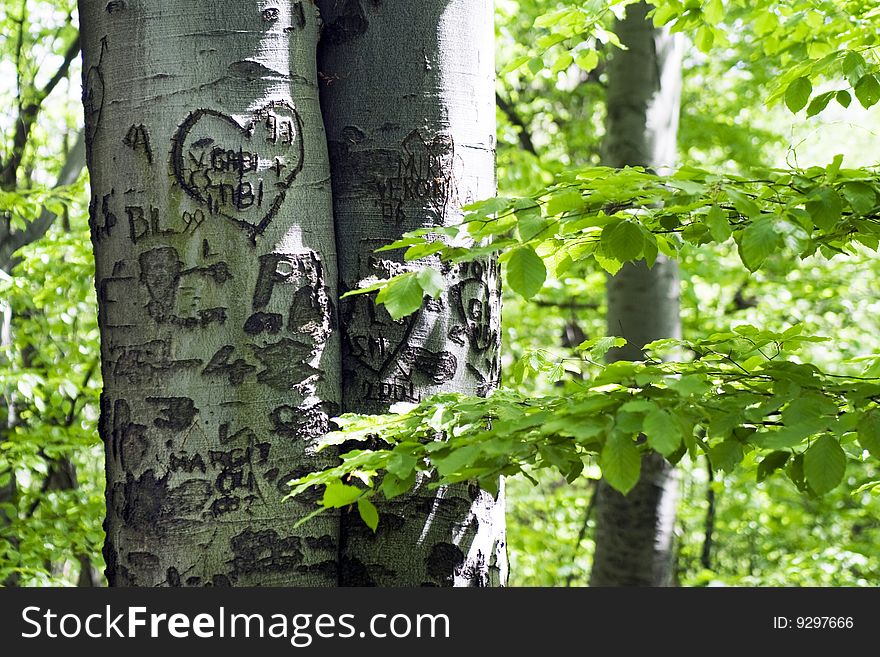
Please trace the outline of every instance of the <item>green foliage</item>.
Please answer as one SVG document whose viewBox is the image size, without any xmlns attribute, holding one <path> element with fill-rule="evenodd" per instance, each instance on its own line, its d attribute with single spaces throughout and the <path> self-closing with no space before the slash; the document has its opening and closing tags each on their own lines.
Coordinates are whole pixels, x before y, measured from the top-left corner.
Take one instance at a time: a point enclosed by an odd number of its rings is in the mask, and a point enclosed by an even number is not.
<svg viewBox="0 0 880 657">
<path fill-rule="evenodd" d="M 406 405 L 385 416 L 342 416 L 339 431 L 328 434 L 324 446 L 377 438 L 389 445 L 385 449 L 348 452 L 339 466 L 294 481 L 293 496 L 319 484 L 334 490 L 353 476 L 390 498 L 400 493 L 399 483 L 426 474 L 436 486 L 474 479 L 489 490 L 496 490 L 498 476 L 518 474 L 533 477 L 536 470 L 548 469 L 572 482 L 589 462 L 597 462 L 609 483 L 625 494 L 638 480 L 641 452 L 656 443 L 673 463 L 689 452 L 691 458 L 706 452 L 714 468 L 730 472 L 749 453 L 771 455 L 783 450 L 803 465 L 785 471 L 794 484 L 810 493 L 823 494 L 838 486 L 848 458 L 863 463 L 865 452 L 854 447 L 857 426 L 873 419 L 880 387 L 880 378 L 829 375 L 788 355 L 800 346 L 825 340 L 804 334 L 798 325 L 778 334 L 742 326 L 693 341 L 662 340 L 648 346 L 649 359 L 642 363 L 620 361 L 601 367 L 594 377 L 572 386 L 565 396 L 532 397 L 501 389 L 482 399 L 456 394 L 439 394 L 416 406 Z M 695 356 L 692 361 L 664 362 L 660 357 L 671 348 L 686 349 Z M 356 489 L 348 495 L 324 497 L 324 507 L 347 506 L 358 496 Z M 388 464 L 393 456 L 396 469 L 389 475 Z M 763 477 L 778 469 L 764 466 Z M 646 433 L 648 443 L 636 440 Z"/>
<path fill-rule="evenodd" d="M 684 244 L 699 246 L 734 238 L 743 266 L 754 272 L 773 254 L 781 251 L 802 258 L 818 253 L 827 257 L 856 251 L 863 246 L 876 251 L 880 239 L 878 196 L 880 180 L 874 170 L 842 169 L 840 156 L 823 168 L 766 170 L 760 178 L 717 174 L 687 166 L 666 177 L 637 168 L 614 169 L 602 167 L 585 168 L 560 176 L 558 183 L 534 196 L 521 198 L 496 198 L 472 205 L 462 224 L 442 230 L 449 243 L 437 240 L 437 229 L 422 229 L 405 234 L 402 239 L 383 249 L 408 248 L 430 244 L 435 257 L 453 264 L 476 260 L 501 251 L 508 264 L 506 278 L 513 289 L 527 298 L 539 292 L 547 269 L 560 277 L 575 263 L 591 258 L 612 275 L 626 262 L 646 259 L 651 265 L 659 252 L 676 258 Z M 366 289 L 380 291 L 378 302 L 391 298 L 395 314 L 419 308 L 413 274 L 403 274 L 386 283 L 379 282 Z M 534 231 L 537 210 L 524 215 L 520 209 L 540 207 L 542 230 Z M 467 248 L 460 245 L 468 243 L 481 245 Z M 535 253 L 545 260 L 543 269 Z"/>
<path fill-rule="evenodd" d="M 101 524 L 104 516 L 103 449 L 97 435 L 100 382 L 98 362 L 98 336 L 91 250 L 86 235 L 84 214 L 76 215 L 77 232 L 69 234 L 55 229 L 38 244 L 23 250 L 24 259 L 10 276 L 0 279 L 0 297 L 12 306 L 15 343 L 0 352 L 0 390 L 16 411 L 16 425 L 0 439 L 0 478 L 14 477 L 17 491 L 7 510 L 8 523 L 0 523 L 0 582 L 17 575 L 21 584 L 57 585 L 66 583 L 86 562 L 99 569 L 102 565 L 101 548 L 104 538 Z"/>
</svg>

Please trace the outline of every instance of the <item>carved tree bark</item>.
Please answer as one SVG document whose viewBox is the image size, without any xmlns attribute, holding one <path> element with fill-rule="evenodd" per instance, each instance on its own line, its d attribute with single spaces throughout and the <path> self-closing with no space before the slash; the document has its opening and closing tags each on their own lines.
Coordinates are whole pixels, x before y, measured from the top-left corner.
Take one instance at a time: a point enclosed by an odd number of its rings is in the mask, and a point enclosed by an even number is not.
<svg viewBox="0 0 880 657">
<path fill-rule="evenodd" d="M 399 237 L 403 231 L 461 221 L 461 205 L 494 194 L 495 103 L 492 0 L 319 0 L 325 25 L 319 52 L 322 103 L 330 150 L 341 289 L 351 289 L 369 275 L 383 277 L 417 265 L 404 264 L 399 255 L 373 254 L 375 249 Z M 436 391 L 455 391 L 484 394 L 498 382 L 500 305 L 496 264 L 488 261 L 444 272 L 449 288 L 438 301 L 426 300 L 419 312 L 397 323 L 368 296 L 341 302 L 340 320 L 343 343 L 343 410 L 363 413 L 384 412 L 395 402 L 415 402 Z M 397 498 L 384 506 L 378 531 L 374 536 L 354 513 L 342 515 L 340 583 L 344 585 L 441 585 L 474 586 L 496 585 L 507 580 L 502 500 L 474 486 L 459 486 L 432 491 L 423 482 L 413 494 Z"/>
<path fill-rule="evenodd" d="M 293 522 L 313 509 L 313 500 L 282 502 L 290 478 L 322 465 L 309 446 L 325 430 L 339 403 L 339 348 L 334 326 L 336 266 L 326 142 L 318 101 L 315 54 L 318 31 L 317 9 L 309 0 L 152 0 L 80 0 L 87 155 L 92 184 L 91 225 L 96 264 L 104 387 L 100 429 L 107 451 L 107 574 L 110 585 L 335 585 L 339 519 L 329 514 L 294 530 Z"/>
<path fill-rule="evenodd" d="M 676 156 L 676 140 L 680 104 L 682 47 L 680 36 L 656 29 L 646 17 L 650 7 L 644 3 L 628 6 L 626 17 L 617 24 L 617 34 L 628 50 L 616 51 L 608 66 L 607 115 L 604 162 L 608 166 L 643 166 L 659 170 L 673 166 Z M 594 586 L 663 586 L 672 584 L 673 533 L 677 492 L 677 481 L 673 469 L 662 456 L 654 454 L 643 457 L 640 481 L 626 497 L 618 493 L 603 480 L 597 489 L 595 551 L 590 583 Z M 678 271 L 676 263 L 661 256 L 650 270 L 644 262 L 627 265 L 608 282 L 608 333 L 627 338 L 628 345 L 609 354 L 612 359 L 640 360 L 644 345 L 656 339 L 680 336 Z"/>
</svg>

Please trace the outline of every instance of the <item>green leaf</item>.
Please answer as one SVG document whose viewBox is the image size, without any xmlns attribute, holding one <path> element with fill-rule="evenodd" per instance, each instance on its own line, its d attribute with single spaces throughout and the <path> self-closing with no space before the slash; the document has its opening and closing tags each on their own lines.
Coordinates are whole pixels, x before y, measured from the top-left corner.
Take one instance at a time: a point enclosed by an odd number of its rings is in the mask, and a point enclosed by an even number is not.
<svg viewBox="0 0 880 657">
<path fill-rule="evenodd" d="M 524 55 L 515 58 L 499 71 L 499 76 L 502 76 L 512 72 L 517 69 L 530 60 L 530 55 Z"/>
<path fill-rule="evenodd" d="M 821 94 L 813 98 L 807 109 L 807 117 L 812 117 L 822 112 L 827 106 L 832 98 L 835 96 L 836 92 L 830 91 Z"/>
<path fill-rule="evenodd" d="M 359 497 L 357 501 L 358 510 L 361 518 L 368 527 L 374 532 L 376 531 L 379 520 L 379 514 L 377 509 L 373 503 L 366 497 Z"/>
<path fill-rule="evenodd" d="M 842 196 L 850 203 L 852 208 L 857 214 L 862 215 L 868 214 L 876 206 L 876 197 L 873 188 L 866 184 L 861 182 L 848 182 L 843 185 L 841 189 Z"/>
<path fill-rule="evenodd" d="M 835 97 L 837 102 L 844 108 L 848 108 L 851 103 L 851 94 L 845 90 L 841 90 L 837 92 Z"/>
<path fill-rule="evenodd" d="M 594 362 L 598 362 L 602 360 L 610 349 L 617 347 L 621 347 L 625 345 L 627 341 L 623 337 L 608 336 L 598 337 L 583 342 L 577 346 L 577 350 L 582 351 L 590 349 L 590 357 Z"/>
<path fill-rule="evenodd" d="M 681 426 L 669 412 L 656 407 L 645 416 L 642 430 L 650 447 L 664 456 L 668 456 L 674 453 L 679 447 L 681 443 Z"/>
<path fill-rule="evenodd" d="M 873 409 L 863 414 L 860 419 L 857 426 L 859 444 L 873 456 L 880 459 L 880 410 Z"/>
<path fill-rule="evenodd" d="M 727 194 L 737 211 L 746 217 L 751 218 L 757 218 L 761 213 L 759 206 L 750 198 L 745 194 L 733 187 L 725 187 Z"/>
<path fill-rule="evenodd" d="M 358 487 L 350 486 L 338 481 L 327 484 L 322 500 L 322 506 L 336 508 L 347 506 L 353 503 L 362 495 L 364 491 Z"/>
<path fill-rule="evenodd" d="M 869 108 L 880 101 L 880 83 L 873 74 L 867 74 L 860 79 L 853 89 L 856 97 L 864 108 Z"/>
<path fill-rule="evenodd" d="M 644 243 L 644 237 L 640 225 L 630 220 L 623 220 L 606 225 L 601 234 L 601 242 L 605 255 L 624 262 L 636 259 L 643 253 Z"/>
<path fill-rule="evenodd" d="M 845 473 L 847 456 L 836 439 L 828 435 L 823 435 L 804 454 L 803 470 L 805 478 L 810 487 L 816 494 L 821 495 L 835 488 L 841 481 Z"/>
<path fill-rule="evenodd" d="M 543 261 L 531 246 L 523 246 L 514 250 L 507 262 L 507 281 L 513 291 L 526 299 L 531 298 L 541 290 L 547 277 L 547 272 Z"/>
<path fill-rule="evenodd" d="M 842 202 L 838 193 L 832 187 L 821 187 L 813 192 L 810 196 L 811 200 L 807 202 L 805 206 L 813 221 L 816 227 L 822 230 L 830 230 L 835 227 L 842 215 Z"/>
<path fill-rule="evenodd" d="M 860 53 L 853 51 L 848 51 L 843 60 L 842 65 L 842 70 L 846 79 L 853 87 L 857 85 L 859 81 L 864 75 L 867 69 L 867 65 L 863 57 Z"/>
<path fill-rule="evenodd" d="M 709 25 L 703 25 L 698 28 L 695 39 L 695 45 L 702 53 L 710 53 L 715 37 L 714 31 Z"/>
<path fill-rule="evenodd" d="M 630 436 L 613 431 L 608 437 L 599 457 L 599 461 L 603 476 L 613 488 L 625 495 L 635 486 L 639 479 L 640 474 L 641 460 L 638 448 Z"/>
<path fill-rule="evenodd" d="M 706 21 L 712 24 L 718 24 L 723 20 L 725 13 L 722 0 L 710 0 L 703 6 L 703 14 Z"/>
<path fill-rule="evenodd" d="M 442 274 L 433 267 L 428 266 L 417 273 L 416 277 L 424 293 L 436 300 L 445 289 L 445 280 Z"/>
<path fill-rule="evenodd" d="M 719 243 L 723 243 L 730 237 L 732 232 L 725 212 L 718 205 L 713 205 L 710 209 L 706 216 L 705 222 L 713 239 Z"/>
<path fill-rule="evenodd" d="M 546 206 L 546 212 L 548 216 L 554 216 L 562 213 L 580 208 L 583 204 L 583 200 L 579 189 L 572 188 L 568 188 L 561 191 L 555 192 L 550 198 Z"/>
<path fill-rule="evenodd" d="M 785 466 L 791 454 L 785 451 L 774 451 L 769 454 L 758 464 L 757 473 L 757 481 L 762 482 L 774 472 Z"/>
<path fill-rule="evenodd" d="M 730 439 L 722 442 L 710 448 L 709 454 L 709 458 L 714 468 L 727 472 L 733 471 L 743 458 L 742 446 L 738 441 Z"/>
<path fill-rule="evenodd" d="M 575 63 L 585 72 L 589 72 L 593 70 L 598 66 L 599 60 L 598 52 L 594 49 L 589 49 L 587 50 L 581 50 L 575 54 Z"/>
<path fill-rule="evenodd" d="M 515 211 L 515 216 L 517 220 L 517 227 L 520 241 L 525 242 L 534 238 L 542 233 L 550 224 L 549 220 L 542 215 L 540 206 L 536 205 L 521 209 Z"/>
<path fill-rule="evenodd" d="M 415 312 L 421 307 L 424 296 L 424 291 L 416 273 L 411 272 L 392 279 L 377 295 L 376 302 L 384 305 L 391 317 L 396 321 Z"/>
<path fill-rule="evenodd" d="M 806 106 L 812 92 L 812 84 L 809 78 L 803 76 L 796 79 L 789 84 L 785 93 L 785 103 L 792 113 L 797 113 Z"/>
<path fill-rule="evenodd" d="M 763 263 L 768 256 L 776 250 L 779 237 L 776 232 L 772 220 L 768 217 L 764 217 L 749 224 L 742 232 L 739 237 L 738 244 L 739 255 L 744 265 L 752 272 L 756 271 Z"/>
</svg>

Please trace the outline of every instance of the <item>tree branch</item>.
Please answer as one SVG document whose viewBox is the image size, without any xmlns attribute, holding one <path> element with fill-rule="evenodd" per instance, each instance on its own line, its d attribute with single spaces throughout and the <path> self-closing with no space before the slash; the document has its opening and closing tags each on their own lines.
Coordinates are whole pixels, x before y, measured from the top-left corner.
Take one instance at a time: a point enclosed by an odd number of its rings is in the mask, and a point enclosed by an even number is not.
<svg viewBox="0 0 880 657">
<path fill-rule="evenodd" d="M 34 100 L 20 108 L 18 117 L 16 121 L 16 130 L 9 158 L 0 171 L 0 185 L 4 189 L 9 190 L 15 187 L 17 173 L 24 156 L 25 147 L 44 100 L 48 97 L 60 81 L 65 78 L 74 59 L 78 56 L 80 49 L 80 37 L 78 33 L 74 40 L 67 49 L 62 63 L 44 87 L 36 92 Z"/>
<path fill-rule="evenodd" d="M 536 157 L 539 157 L 532 140 L 528 127 L 509 101 L 502 97 L 500 93 L 496 92 L 496 104 L 506 116 L 512 125 L 518 128 L 518 136 L 520 144 L 522 148 Z"/>
<path fill-rule="evenodd" d="M 715 491 L 713 486 L 714 476 L 711 464 L 707 461 L 708 480 L 706 494 L 707 507 L 704 525 L 704 540 L 701 553 L 701 564 L 704 569 L 708 570 L 712 570 L 711 551 L 712 553 L 716 508 L 716 500 Z"/>
<path fill-rule="evenodd" d="M 49 229 L 57 217 L 54 213 L 44 208 L 38 218 L 31 222 L 22 230 L 12 232 L 4 239 L 0 239 L 0 270 L 9 272 L 18 261 L 13 254 L 19 249 L 40 239 Z M 69 153 L 56 182 L 55 187 L 70 185 L 76 181 L 85 165 L 85 152 L 84 133 L 80 131 L 74 144 Z"/>
</svg>

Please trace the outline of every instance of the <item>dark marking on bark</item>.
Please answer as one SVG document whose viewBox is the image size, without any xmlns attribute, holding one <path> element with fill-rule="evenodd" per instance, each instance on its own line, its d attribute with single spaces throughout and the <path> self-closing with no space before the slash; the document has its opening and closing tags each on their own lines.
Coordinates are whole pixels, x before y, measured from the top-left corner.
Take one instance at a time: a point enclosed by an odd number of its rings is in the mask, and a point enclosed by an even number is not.
<svg viewBox="0 0 880 657">
<path fill-rule="evenodd" d="M 249 443 L 256 439 L 256 435 L 252 428 L 245 427 L 235 432 L 230 434 L 230 423 L 221 423 L 218 429 L 218 441 L 222 444 L 241 441 L 247 442 Z"/>
<path fill-rule="evenodd" d="M 177 432 L 184 430 L 191 425 L 199 411 L 195 406 L 193 399 L 182 397 L 146 397 L 146 403 L 162 406 L 159 410 L 160 416 L 154 419 L 153 423 L 156 427 Z"/>
<path fill-rule="evenodd" d="M 453 378 L 457 370 L 457 360 L 451 352 L 445 351 L 435 352 L 423 347 L 407 347 L 401 352 L 396 364 L 401 374 L 407 378 L 412 377 L 415 371 L 425 376 L 431 383 L 439 385 Z"/>
<path fill-rule="evenodd" d="M 286 405 L 279 406 L 271 412 L 269 418 L 272 425 L 272 432 L 279 435 L 292 440 L 299 439 L 310 439 L 328 432 L 330 428 L 329 417 L 337 411 L 331 408 L 334 404 L 316 404 L 303 408 Z"/>
<path fill-rule="evenodd" d="M 360 0 L 339 0 L 334 8 L 333 14 L 325 18 L 326 22 L 323 29 L 322 38 L 327 40 L 330 44 L 339 45 L 351 40 L 365 33 L 369 27 L 369 22 Z"/>
<path fill-rule="evenodd" d="M 158 238 L 162 239 L 179 235 L 193 235 L 205 221 L 204 212 L 200 209 L 190 212 L 183 212 L 179 225 L 172 225 L 168 220 L 164 221 L 159 209 L 151 205 L 146 207 L 139 205 L 129 205 L 124 208 L 128 219 L 129 229 L 129 235 L 133 243 L 137 243 L 145 239 Z"/>
<path fill-rule="evenodd" d="M 128 131 L 123 139 L 123 144 L 130 148 L 136 152 L 142 150 L 149 164 L 153 165 L 153 154 L 150 142 L 149 132 L 144 124 L 133 124 Z"/>
<path fill-rule="evenodd" d="M 176 302 L 182 276 L 197 275 L 213 279 L 215 283 L 222 284 L 232 277 L 227 263 L 215 263 L 207 267 L 196 267 L 184 269 L 176 249 L 169 246 L 162 246 L 141 253 L 138 259 L 140 270 L 139 282 L 146 287 L 150 301 L 145 305 L 148 313 L 158 324 L 168 324 L 187 329 L 207 326 L 214 323 L 225 324 L 227 309 L 222 307 L 198 309 L 195 316 L 181 317 L 176 314 Z"/>
<path fill-rule="evenodd" d="M 232 568 L 232 574 L 237 575 L 288 572 L 293 570 L 299 565 L 303 558 L 299 537 L 293 536 L 281 538 L 275 530 L 254 531 L 247 529 L 230 539 L 230 547 L 234 556 L 232 560 L 228 562 Z"/>
<path fill-rule="evenodd" d="M 302 30 L 306 25 L 306 20 L 304 8 L 302 2 L 296 2 L 292 8 L 292 20 L 295 27 Z"/>
<path fill-rule="evenodd" d="M 103 194 L 101 203 L 100 218 L 98 215 L 96 199 L 94 197 L 90 205 L 90 216 L 89 223 L 93 243 L 97 244 L 110 237 L 113 229 L 119 221 L 110 208 L 109 203 L 110 197 L 116 193 L 112 189 L 110 194 Z"/>
<path fill-rule="evenodd" d="M 177 249 L 167 246 L 153 249 L 140 254 L 139 258 L 140 272 L 140 282 L 146 286 L 150 301 L 147 306 L 148 313 L 159 323 L 167 322 L 174 313 L 175 303 L 182 270 L 182 264 L 179 259 Z"/>
<path fill-rule="evenodd" d="M 288 189 L 302 169 L 305 156 L 302 121 L 294 106 L 283 102 L 272 102 L 256 112 L 251 120 L 243 125 L 230 116 L 216 110 L 200 109 L 193 112 L 183 121 L 172 139 L 171 168 L 177 182 L 186 194 L 209 209 L 210 214 L 228 219 L 247 232 L 252 243 L 266 230 L 280 209 Z M 279 168 L 274 176 L 270 175 L 268 163 L 274 163 L 277 158 L 286 163 L 283 174 Z"/>
<path fill-rule="evenodd" d="M 223 574 L 214 574 L 212 578 L 210 586 L 224 588 L 231 588 L 232 584 L 228 576 Z"/>
<path fill-rule="evenodd" d="M 106 4 L 105 10 L 108 14 L 112 14 L 120 12 L 126 9 L 126 4 L 125 0 L 112 0 Z"/>
<path fill-rule="evenodd" d="M 258 335 L 264 333 L 276 334 L 281 331 L 283 324 L 283 316 L 278 313 L 255 312 L 246 321 L 243 328 L 244 332 L 250 335 Z"/>
<path fill-rule="evenodd" d="M 460 571 L 459 576 L 466 582 L 468 587 L 483 588 L 490 586 L 489 575 L 489 569 L 487 565 L 485 556 L 481 551 L 477 551 L 475 558 L 468 560 L 467 564 Z"/>
<path fill-rule="evenodd" d="M 302 574 L 309 573 L 318 574 L 329 580 L 335 580 L 338 575 L 338 568 L 336 560 L 326 560 L 316 564 L 299 566 L 296 571 Z"/>
<path fill-rule="evenodd" d="M 270 8 L 263 9 L 261 13 L 262 20 L 268 23 L 275 22 L 279 19 L 280 15 L 279 9 L 275 7 L 268 7 Z"/>
<path fill-rule="evenodd" d="M 257 375 L 257 381 L 278 390 L 291 390 L 310 377 L 321 373 L 307 361 L 313 357 L 314 351 L 313 347 L 309 344 L 288 338 L 283 338 L 277 342 L 263 346 L 251 345 L 254 355 L 264 367 Z"/>
<path fill-rule="evenodd" d="M 239 358 L 231 362 L 228 361 L 236 349 L 233 345 L 227 345 L 220 348 L 214 355 L 202 371 L 203 376 L 219 375 L 228 377 L 230 384 L 235 385 L 239 385 L 244 382 L 245 378 L 257 369 L 256 367 Z"/>
<path fill-rule="evenodd" d="M 335 539 L 330 534 L 325 534 L 325 535 L 318 537 L 307 536 L 305 539 L 307 547 L 313 550 L 320 551 L 331 551 L 336 549 L 337 545 Z"/>
<path fill-rule="evenodd" d="M 154 554 L 147 552 L 129 552 L 127 559 L 128 563 L 137 571 L 150 571 L 158 569 L 160 564 L 159 558 Z"/>
<path fill-rule="evenodd" d="M 316 253 L 310 251 L 302 254 L 271 253 L 260 256 L 258 274 L 253 296 L 252 305 L 253 310 L 266 312 L 272 303 L 274 291 L 278 285 L 292 285 L 296 287 L 291 304 L 286 310 L 288 317 L 287 331 L 300 335 L 305 334 L 311 337 L 316 346 L 325 341 L 329 334 L 333 320 L 333 310 L 324 280 L 323 268 L 320 259 Z"/>
<path fill-rule="evenodd" d="M 110 440 L 109 453 L 112 458 L 117 459 L 124 470 L 138 466 L 148 450 L 148 442 L 146 437 L 147 427 L 132 421 L 130 404 L 125 399 L 119 399 L 112 402 L 103 392 L 100 399 L 102 428 L 101 433 L 105 440 Z"/>
<path fill-rule="evenodd" d="M 159 521 L 168 514 L 168 500 L 169 496 L 168 475 L 157 477 L 153 469 L 149 469 L 136 478 L 129 472 L 126 480 L 122 487 L 122 499 L 123 505 L 120 515 L 126 527 L 134 531 L 141 532 L 152 535 L 158 532 L 160 528 Z"/>
<path fill-rule="evenodd" d="M 465 562 L 465 555 L 459 547 L 453 544 L 441 541 L 433 546 L 430 553 L 425 559 L 426 572 L 439 584 L 445 586 L 453 586 L 455 577 Z"/>
<path fill-rule="evenodd" d="M 208 470 L 201 454 L 197 453 L 191 455 L 184 452 L 178 454 L 172 453 L 170 455 L 169 467 L 171 472 L 175 472 L 182 471 L 190 474 L 197 470 L 205 474 Z"/>
<path fill-rule="evenodd" d="M 105 85 L 103 71 L 103 60 L 108 49 L 107 36 L 101 38 L 100 52 L 97 64 L 90 66 L 86 72 L 83 87 L 83 98 L 85 125 L 85 142 L 87 163 L 91 169 L 94 139 L 101 126 L 105 97 Z"/>
<path fill-rule="evenodd" d="M 387 220 L 400 224 L 409 218 L 407 213 L 416 212 L 420 221 L 429 221 L 434 224 L 442 224 L 449 204 L 456 202 L 457 193 L 453 174 L 454 144 L 451 136 L 440 134 L 428 140 L 417 129 L 404 138 L 398 158 L 396 174 L 378 181 L 378 190 L 382 215 Z M 423 217 L 425 211 L 433 212 L 433 216 Z"/>
<path fill-rule="evenodd" d="M 268 67 L 258 61 L 252 60 L 242 60 L 228 65 L 227 72 L 233 77 L 240 78 L 250 82 L 262 79 L 283 79 L 287 77 L 285 73 Z"/>
<path fill-rule="evenodd" d="M 240 501 L 239 497 L 226 495 L 217 499 L 211 504 L 210 511 L 212 516 L 216 518 L 227 513 L 231 513 L 237 511 L 240 507 Z"/>
<path fill-rule="evenodd" d="M 366 140 L 366 135 L 363 130 L 362 130 L 356 126 L 346 126 L 342 131 L 342 136 L 351 143 L 356 145 L 361 143 Z"/>
<path fill-rule="evenodd" d="M 181 587 L 181 580 L 180 575 L 177 569 L 173 567 L 169 567 L 166 572 L 166 581 L 169 587 Z"/>
<path fill-rule="evenodd" d="M 170 338 L 139 344 L 114 346 L 110 346 L 110 358 L 107 363 L 107 368 L 113 376 L 127 379 L 131 383 L 141 383 L 162 380 L 174 372 L 197 368 L 202 365 L 202 361 L 195 359 L 172 359 Z"/>
</svg>

